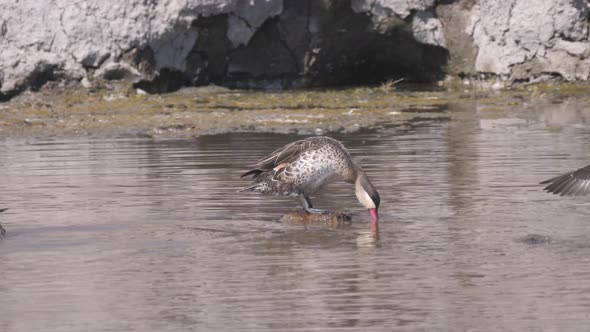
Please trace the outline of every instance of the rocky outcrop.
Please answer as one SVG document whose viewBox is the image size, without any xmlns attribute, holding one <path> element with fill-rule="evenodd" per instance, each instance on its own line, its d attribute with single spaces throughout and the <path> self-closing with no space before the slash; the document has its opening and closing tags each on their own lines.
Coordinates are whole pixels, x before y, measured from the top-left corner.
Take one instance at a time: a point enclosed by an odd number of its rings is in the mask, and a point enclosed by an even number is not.
<svg viewBox="0 0 590 332">
<path fill-rule="evenodd" d="M 590 72 L 590 44 L 588 40 L 588 1 L 572 0 L 496 1 L 481 1 L 472 7 L 472 19 L 473 25 L 469 27 L 474 43 L 479 50 L 475 60 L 475 71 L 500 75 L 519 80 L 528 80 L 532 77 L 547 74 L 557 74 L 568 80 L 587 80 Z"/>
<path fill-rule="evenodd" d="M 4 0 L 0 2 L 0 98 L 7 98 L 25 89 L 36 89 L 49 81 L 82 83 L 88 87 L 98 80 L 126 80 L 145 90 L 154 92 L 171 90 L 184 85 L 200 85 L 214 83 L 234 87 L 286 88 L 290 87 L 372 83 L 401 78 L 416 81 L 438 81 L 448 74 L 464 77 L 494 76 L 510 81 L 529 81 L 550 76 L 559 76 L 566 80 L 587 80 L 590 74 L 590 43 L 588 39 L 588 2 L 581 0 L 505 0 L 321 0 L 138 0 L 93 2 L 85 0 L 10 1 Z"/>
</svg>

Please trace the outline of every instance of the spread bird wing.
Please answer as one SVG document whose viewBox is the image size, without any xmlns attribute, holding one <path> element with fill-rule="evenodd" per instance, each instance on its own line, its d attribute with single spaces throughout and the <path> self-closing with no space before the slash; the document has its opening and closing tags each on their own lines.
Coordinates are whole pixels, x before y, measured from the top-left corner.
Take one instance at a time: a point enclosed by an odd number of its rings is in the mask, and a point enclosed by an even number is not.
<svg viewBox="0 0 590 332">
<path fill-rule="evenodd" d="M 263 172 L 272 170 L 281 171 L 286 169 L 285 166 L 296 160 L 302 153 L 320 148 L 326 143 L 316 137 L 312 137 L 290 143 L 274 151 L 269 155 L 260 159 L 253 165 L 251 170 L 243 174 L 241 177 L 254 174 L 254 178 L 258 177 Z M 278 167 L 279 169 L 274 169 Z"/>
<path fill-rule="evenodd" d="M 559 194 L 563 196 L 570 196 L 590 194 L 590 165 L 566 174 L 560 175 L 542 182 L 540 184 L 549 184 L 543 189 L 554 194 Z"/>
</svg>

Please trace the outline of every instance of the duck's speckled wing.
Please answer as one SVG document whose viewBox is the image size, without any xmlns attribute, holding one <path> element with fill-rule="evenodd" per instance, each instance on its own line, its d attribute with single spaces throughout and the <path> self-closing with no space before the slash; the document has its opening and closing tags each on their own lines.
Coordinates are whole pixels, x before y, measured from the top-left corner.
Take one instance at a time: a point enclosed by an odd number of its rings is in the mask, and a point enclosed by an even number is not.
<svg viewBox="0 0 590 332">
<path fill-rule="evenodd" d="M 283 147 L 276 150 L 269 155 L 259 160 L 254 166 L 256 168 L 265 170 L 272 169 L 283 163 L 288 163 L 298 158 L 300 154 L 306 151 L 316 150 L 326 144 L 325 140 L 321 137 L 312 137 L 309 138 L 293 142 Z"/>
<path fill-rule="evenodd" d="M 275 151 L 257 162 L 252 169 L 241 176 L 253 175 L 254 184 L 241 190 L 289 196 L 304 194 L 311 195 L 316 192 L 324 185 L 339 178 L 351 183 L 357 168 L 352 161 L 350 155 L 342 144 L 336 140 L 328 137 L 318 136 L 293 142 Z"/>
<path fill-rule="evenodd" d="M 568 196 L 585 195 L 590 194 L 590 165 L 588 165 L 575 171 L 555 177 L 545 181 L 541 182 L 541 184 L 550 184 L 543 189 L 554 194 L 559 194 L 563 196 Z"/>
<path fill-rule="evenodd" d="M 312 137 L 293 142 L 282 147 L 274 151 L 269 155 L 262 158 L 255 163 L 249 171 L 240 176 L 243 177 L 253 174 L 256 179 L 261 173 L 272 170 L 283 164 L 288 164 L 295 160 L 304 152 L 319 149 L 326 143 L 324 137 Z"/>
</svg>

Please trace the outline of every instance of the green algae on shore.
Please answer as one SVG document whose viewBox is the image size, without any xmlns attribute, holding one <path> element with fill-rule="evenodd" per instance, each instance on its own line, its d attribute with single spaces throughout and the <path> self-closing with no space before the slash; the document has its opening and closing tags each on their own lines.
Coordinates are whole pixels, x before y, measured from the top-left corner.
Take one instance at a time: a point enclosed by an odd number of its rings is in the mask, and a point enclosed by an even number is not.
<svg viewBox="0 0 590 332">
<path fill-rule="evenodd" d="M 355 131 L 359 129 L 397 123 L 419 116 L 432 118 L 452 116 L 457 104 L 478 104 L 478 110 L 487 113 L 515 110 L 525 103 L 542 102 L 552 98 L 589 98 L 590 84 L 566 84 L 525 86 L 499 91 L 428 89 L 409 88 L 386 91 L 378 87 L 359 87 L 343 89 L 320 90 L 264 91 L 232 90 L 218 87 L 189 88 L 163 95 L 150 95 L 132 92 L 72 90 L 59 93 L 45 91 L 20 97 L 0 105 L 0 136 L 17 136 L 22 135 L 51 136 L 93 135 L 104 136 L 192 136 L 212 133 L 253 131 L 264 132 L 292 132 L 304 134 Z"/>
</svg>

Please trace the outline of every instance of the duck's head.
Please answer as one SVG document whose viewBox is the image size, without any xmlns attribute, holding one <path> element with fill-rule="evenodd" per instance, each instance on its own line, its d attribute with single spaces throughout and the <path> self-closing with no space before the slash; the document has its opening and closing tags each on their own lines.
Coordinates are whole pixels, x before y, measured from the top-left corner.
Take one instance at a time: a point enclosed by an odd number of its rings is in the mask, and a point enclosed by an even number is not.
<svg viewBox="0 0 590 332">
<path fill-rule="evenodd" d="M 368 209 L 371 215 L 372 219 L 372 224 L 377 226 L 378 220 L 378 210 L 380 203 L 380 197 L 377 191 L 372 184 L 363 170 L 357 172 L 357 177 L 355 183 L 355 192 L 358 199 L 360 203 Z"/>
</svg>

